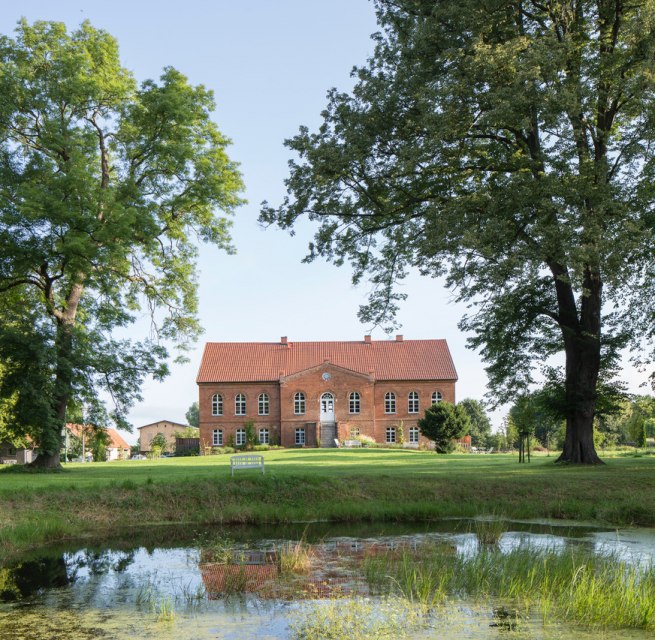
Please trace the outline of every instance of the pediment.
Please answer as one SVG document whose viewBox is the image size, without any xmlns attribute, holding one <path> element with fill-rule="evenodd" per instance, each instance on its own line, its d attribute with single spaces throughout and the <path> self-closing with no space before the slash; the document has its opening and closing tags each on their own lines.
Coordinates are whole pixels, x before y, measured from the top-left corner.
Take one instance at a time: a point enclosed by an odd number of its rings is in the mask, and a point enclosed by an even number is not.
<svg viewBox="0 0 655 640">
<path fill-rule="evenodd" d="M 372 374 L 367 375 L 347 368 L 336 365 L 328 361 L 322 363 L 285 376 L 280 376 L 280 383 L 300 379 L 320 373 L 321 374 L 328 373 L 331 377 L 337 375 L 341 377 L 350 377 L 361 381 L 374 382 L 375 378 Z"/>
</svg>

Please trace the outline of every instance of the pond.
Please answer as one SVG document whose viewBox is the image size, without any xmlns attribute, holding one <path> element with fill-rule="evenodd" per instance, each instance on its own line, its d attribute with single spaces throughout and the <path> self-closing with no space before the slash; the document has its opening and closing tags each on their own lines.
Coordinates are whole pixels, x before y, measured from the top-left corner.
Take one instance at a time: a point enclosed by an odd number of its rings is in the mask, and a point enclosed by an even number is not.
<svg viewBox="0 0 655 640">
<path fill-rule="evenodd" d="M 0 639 L 170 638 L 177 640 L 213 638 L 227 639 L 362 638 L 539 638 L 652 638 L 655 627 L 655 531 L 642 529 L 608 530 L 574 523 L 514 522 L 492 519 L 450 520 L 409 525 L 396 523 L 345 525 L 319 523 L 273 528 L 209 528 L 163 527 L 134 532 L 128 540 L 111 540 L 98 545 L 52 547 L 8 560 L 0 568 Z"/>
</svg>

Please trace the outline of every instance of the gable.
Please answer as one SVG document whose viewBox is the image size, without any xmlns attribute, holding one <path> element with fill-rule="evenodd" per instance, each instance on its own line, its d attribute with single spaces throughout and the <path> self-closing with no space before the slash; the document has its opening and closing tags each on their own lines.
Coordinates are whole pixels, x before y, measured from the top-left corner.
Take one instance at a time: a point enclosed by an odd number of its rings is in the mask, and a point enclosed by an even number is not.
<svg viewBox="0 0 655 640">
<path fill-rule="evenodd" d="M 356 380 L 370 383 L 375 380 L 371 375 L 367 375 L 338 366 L 326 361 L 326 362 L 280 378 L 280 384 L 293 381 L 298 381 L 304 378 L 310 377 L 314 377 L 318 374 L 322 375 L 327 374 L 331 377 L 337 376 L 342 379 L 352 378 Z"/>
</svg>

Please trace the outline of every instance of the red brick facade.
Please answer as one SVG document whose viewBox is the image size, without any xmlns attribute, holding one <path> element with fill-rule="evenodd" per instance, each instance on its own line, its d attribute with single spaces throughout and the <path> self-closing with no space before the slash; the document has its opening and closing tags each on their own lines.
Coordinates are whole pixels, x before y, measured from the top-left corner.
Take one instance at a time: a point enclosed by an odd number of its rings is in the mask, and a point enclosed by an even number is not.
<svg viewBox="0 0 655 640">
<path fill-rule="evenodd" d="M 387 428 L 402 425 L 406 446 L 418 446 L 416 424 L 436 394 L 440 400 L 455 402 L 455 385 L 457 377 L 446 343 L 440 340 L 405 341 L 399 335 L 395 341 L 372 341 L 367 337 L 363 342 L 289 343 L 284 337 L 280 343 L 211 343 L 207 345 L 198 376 L 201 447 L 226 445 L 243 437 L 244 424 L 254 422 L 255 435 L 259 436 L 261 429 L 268 429 L 269 441 L 287 447 L 317 445 L 321 437 L 321 425 L 336 425 L 335 435 L 340 440 L 349 439 L 356 434 L 368 436 L 381 443 L 388 442 Z M 263 407 L 259 406 L 262 394 L 266 394 L 269 403 Z M 393 394 L 395 409 L 391 404 L 388 394 Z M 296 402 L 301 393 L 305 402 Z M 304 429 L 304 444 L 302 435 L 296 432 Z M 325 394 L 332 394 L 331 404 Z"/>
</svg>

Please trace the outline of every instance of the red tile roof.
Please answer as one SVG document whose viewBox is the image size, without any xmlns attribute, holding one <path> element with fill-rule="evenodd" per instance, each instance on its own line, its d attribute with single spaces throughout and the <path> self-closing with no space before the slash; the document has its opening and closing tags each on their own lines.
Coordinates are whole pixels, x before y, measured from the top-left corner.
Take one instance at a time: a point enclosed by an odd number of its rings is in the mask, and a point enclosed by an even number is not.
<svg viewBox="0 0 655 640">
<path fill-rule="evenodd" d="M 130 450 L 130 445 L 119 435 L 117 431 L 111 428 L 106 428 L 105 430 L 109 436 L 110 440 L 106 447 Z M 81 437 L 83 431 L 88 436 L 93 434 L 94 428 L 89 425 L 83 425 L 71 423 L 67 423 L 66 426 L 71 433 L 77 437 Z"/>
<path fill-rule="evenodd" d="M 445 340 L 407 340 L 397 339 L 384 341 L 297 342 L 259 343 L 252 342 L 244 343 L 214 342 L 206 344 L 197 378 L 197 383 L 218 382 L 250 382 L 276 381 L 283 377 L 321 364 L 328 360 L 333 364 L 366 375 L 371 374 L 376 380 L 457 380 L 457 374 Z"/>
</svg>

